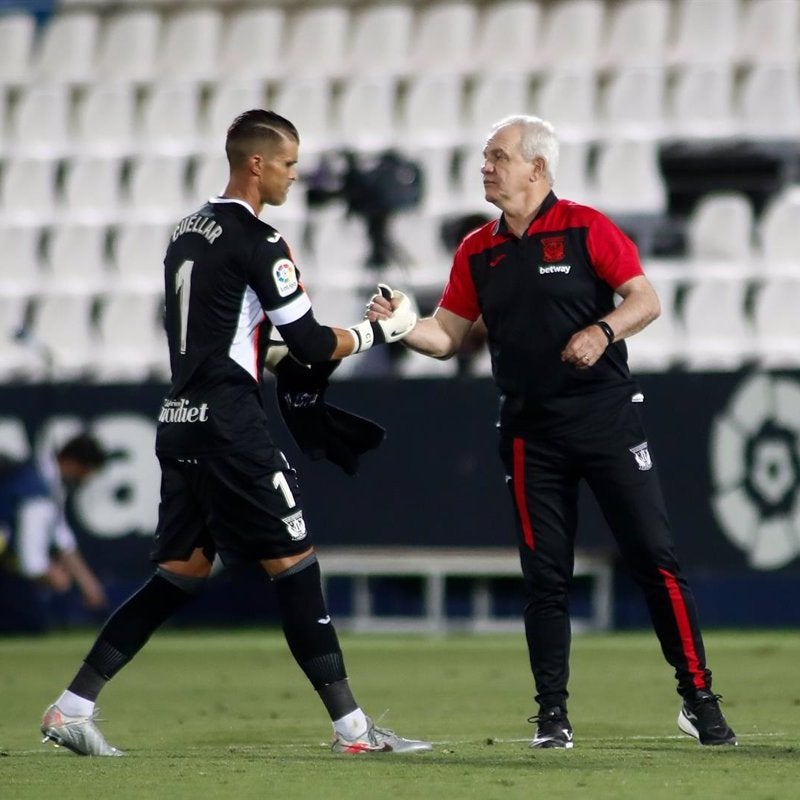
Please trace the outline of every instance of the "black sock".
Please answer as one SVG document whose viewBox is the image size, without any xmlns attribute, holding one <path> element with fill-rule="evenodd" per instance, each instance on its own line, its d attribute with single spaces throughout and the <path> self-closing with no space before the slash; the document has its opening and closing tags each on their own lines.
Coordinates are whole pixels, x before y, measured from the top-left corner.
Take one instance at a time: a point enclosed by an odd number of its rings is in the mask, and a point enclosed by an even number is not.
<svg viewBox="0 0 800 800">
<path fill-rule="evenodd" d="M 109 680 L 132 659 L 159 626 L 189 600 L 192 595 L 157 574 L 152 577 L 133 595 L 120 606 L 107 621 L 86 657 L 84 663 L 67 689 L 82 697 L 94 701 L 105 683 Z"/>
<path fill-rule="evenodd" d="M 315 556 L 311 556 L 273 579 L 281 612 L 284 632 L 289 647 L 295 659 L 321 698 L 332 720 L 338 719 L 354 710 L 358 707 L 348 684 L 344 661 L 336 633 L 325 605 L 321 584 L 320 569 Z"/>
</svg>

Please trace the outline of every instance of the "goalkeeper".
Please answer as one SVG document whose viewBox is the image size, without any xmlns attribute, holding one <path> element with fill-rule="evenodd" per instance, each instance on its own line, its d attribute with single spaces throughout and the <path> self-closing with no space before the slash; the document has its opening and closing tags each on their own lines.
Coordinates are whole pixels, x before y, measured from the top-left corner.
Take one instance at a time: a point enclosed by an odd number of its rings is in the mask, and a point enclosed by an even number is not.
<svg viewBox="0 0 800 800">
<path fill-rule="evenodd" d="M 281 206 L 297 176 L 299 134 L 292 123 L 269 110 L 249 110 L 235 119 L 227 132 L 226 149 L 231 174 L 224 192 L 178 223 L 168 245 L 165 257 L 166 328 L 171 364 L 172 384 L 160 410 L 156 446 L 162 474 L 159 518 L 151 556 L 156 568 L 149 580 L 111 615 L 66 690 L 46 709 L 41 726 L 43 737 L 82 755 L 119 756 L 122 752 L 108 743 L 92 720 L 99 691 L 137 654 L 157 628 L 202 589 L 217 554 L 226 563 L 257 560 L 274 583 L 288 647 L 326 708 L 333 725 L 333 752 L 351 754 L 431 750 L 430 743 L 406 739 L 376 726 L 356 702 L 349 685 L 341 649 L 322 594 L 319 566 L 304 519 L 295 472 L 272 440 L 263 406 L 261 381 L 271 330 L 277 329 L 294 360 L 282 349 L 272 354 L 284 414 L 301 446 L 313 456 L 326 456 L 352 474 L 361 453 L 381 442 L 382 430 L 374 424 L 324 404 L 324 387 L 334 361 L 404 337 L 417 322 L 408 298 L 383 287 L 394 308 L 394 318 L 377 322 L 361 321 L 349 328 L 325 327 L 316 320 L 290 250 L 280 233 L 257 217 L 265 204 Z"/>
</svg>

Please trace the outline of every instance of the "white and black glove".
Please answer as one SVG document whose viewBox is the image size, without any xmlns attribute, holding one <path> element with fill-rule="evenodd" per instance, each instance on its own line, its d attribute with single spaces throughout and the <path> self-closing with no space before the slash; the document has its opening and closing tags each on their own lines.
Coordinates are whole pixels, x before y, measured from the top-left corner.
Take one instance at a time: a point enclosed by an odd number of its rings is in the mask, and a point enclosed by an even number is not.
<svg viewBox="0 0 800 800">
<path fill-rule="evenodd" d="M 348 329 L 353 335 L 356 345 L 354 353 L 362 352 L 377 344 L 391 343 L 403 339 L 414 327 L 418 319 L 410 298 L 401 292 L 392 290 L 387 284 L 378 284 L 380 295 L 386 299 L 399 301 L 390 318 L 373 322 L 366 320 Z"/>
</svg>

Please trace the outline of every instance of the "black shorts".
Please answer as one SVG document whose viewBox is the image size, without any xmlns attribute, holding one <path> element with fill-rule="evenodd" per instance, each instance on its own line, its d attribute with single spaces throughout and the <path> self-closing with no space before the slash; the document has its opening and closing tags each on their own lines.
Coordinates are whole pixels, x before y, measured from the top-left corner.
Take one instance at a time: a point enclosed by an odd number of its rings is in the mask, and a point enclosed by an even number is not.
<svg viewBox="0 0 800 800">
<path fill-rule="evenodd" d="M 238 453 L 210 457 L 182 458 L 159 456 L 162 471 L 159 516 L 151 559 L 157 563 L 172 560 L 186 560 L 195 548 L 202 548 L 210 560 L 217 552 L 225 563 L 269 559 L 296 555 L 312 546 L 304 522 L 296 473 L 277 449 L 271 449 L 262 454 Z"/>
</svg>

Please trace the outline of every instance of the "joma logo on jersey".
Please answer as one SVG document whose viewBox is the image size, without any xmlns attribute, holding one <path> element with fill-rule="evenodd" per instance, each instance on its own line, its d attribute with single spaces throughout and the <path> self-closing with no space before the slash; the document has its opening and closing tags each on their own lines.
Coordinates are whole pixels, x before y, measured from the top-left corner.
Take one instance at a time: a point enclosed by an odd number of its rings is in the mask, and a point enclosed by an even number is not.
<svg viewBox="0 0 800 800">
<path fill-rule="evenodd" d="M 190 406 L 188 399 L 178 399 L 176 400 L 164 399 L 158 418 L 159 422 L 171 423 L 175 422 L 186 423 L 204 422 L 208 420 L 208 406 L 205 402 L 198 406 Z"/>
<path fill-rule="evenodd" d="M 557 265 L 547 266 L 539 265 L 539 274 L 543 275 L 556 273 L 569 274 L 571 269 L 571 265 Z"/>
<path fill-rule="evenodd" d="M 294 264 L 291 260 L 283 258 L 276 261 L 273 265 L 272 269 L 273 279 L 280 297 L 285 297 L 290 295 L 295 292 L 298 286 L 298 282 Z"/>
<path fill-rule="evenodd" d="M 307 534 L 305 523 L 302 515 L 302 511 L 298 511 L 288 517 L 282 519 L 292 540 L 298 541 L 304 539 Z"/>
</svg>

